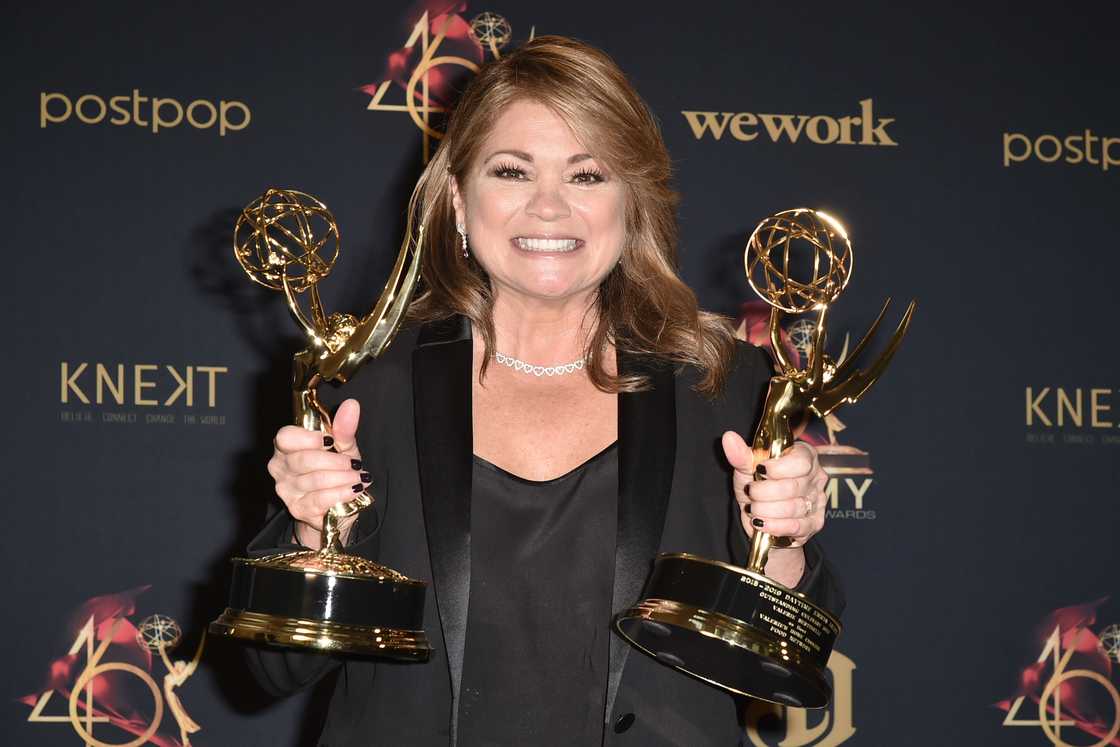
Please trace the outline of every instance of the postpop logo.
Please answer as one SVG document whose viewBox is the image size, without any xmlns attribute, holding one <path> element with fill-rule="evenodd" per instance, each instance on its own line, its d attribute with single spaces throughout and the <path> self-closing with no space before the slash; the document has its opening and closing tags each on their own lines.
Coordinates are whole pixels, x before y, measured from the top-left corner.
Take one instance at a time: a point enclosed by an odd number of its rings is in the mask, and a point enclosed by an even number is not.
<svg viewBox="0 0 1120 747">
<path fill-rule="evenodd" d="M 139 89 L 133 89 L 130 95 L 118 95 L 105 98 L 95 94 L 83 94 L 73 100 L 67 94 L 59 92 L 40 92 L 40 128 L 63 123 L 73 118 L 86 125 L 97 125 L 105 122 L 117 126 L 133 125 L 149 129 L 154 134 L 186 124 L 197 130 L 216 130 L 221 138 L 228 133 L 244 130 L 251 123 L 251 110 L 247 104 L 236 100 L 212 102 L 205 99 L 197 99 L 185 105 L 175 98 L 141 96 Z"/>
<path fill-rule="evenodd" d="M 1082 132 L 1068 135 L 1062 138 L 1052 134 L 1043 134 L 1032 138 L 1024 134 L 1015 132 L 1004 132 L 1002 136 L 1003 146 L 1003 164 L 1005 168 L 1034 159 L 1043 163 L 1055 163 L 1060 161 L 1071 165 L 1082 164 L 1097 166 L 1103 171 L 1108 171 L 1111 166 L 1120 166 L 1120 137 L 1103 137 L 1096 135 L 1088 128 Z"/>
<path fill-rule="evenodd" d="M 803 139 L 816 144 L 829 144 L 875 146 L 895 146 L 899 145 L 888 132 L 888 126 L 895 122 L 894 118 L 875 116 L 873 98 L 859 100 L 860 111 L 858 115 L 835 117 L 827 115 L 754 113 L 748 112 L 682 111 L 695 138 L 699 140 L 707 136 L 718 141 L 728 132 L 733 139 L 742 142 L 752 141 L 764 135 L 773 143 L 783 142 L 797 143 Z"/>
</svg>

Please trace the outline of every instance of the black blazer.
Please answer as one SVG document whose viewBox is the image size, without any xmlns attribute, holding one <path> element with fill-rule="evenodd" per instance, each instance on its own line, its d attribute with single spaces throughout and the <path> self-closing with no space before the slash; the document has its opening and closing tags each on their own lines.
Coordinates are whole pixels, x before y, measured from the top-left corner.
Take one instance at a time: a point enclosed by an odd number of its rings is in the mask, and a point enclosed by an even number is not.
<svg viewBox="0 0 1120 747">
<path fill-rule="evenodd" d="M 319 743 L 320 747 L 454 746 L 470 589 L 470 507 L 472 466 L 471 329 L 461 317 L 403 330 L 390 349 L 329 398 L 356 397 L 363 406 L 357 441 L 373 480 L 374 507 L 361 514 L 349 552 L 375 559 L 411 577 L 431 582 L 424 625 L 434 650 L 428 663 L 389 663 L 259 648 L 248 648 L 249 665 L 263 686 L 275 694 L 290 694 L 342 666 Z M 638 600 L 652 561 L 658 551 L 685 551 L 742 565 L 746 562 L 747 542 L 730 489 L 730 471 L 720 447 L 721 433 L 731 428 L 750 438 L 772 368 L 762 350 L 741 342 L 723 396 L 711 401 L 693 390 L 698 372 L 687 368 L 681 371 L 639 356 L 619 354 L 621 371 L 649 373 L 654 387 L 647 392 L 619 395 L 619 496 L 612 607 L 616 615 Z M 741 701 L 716 688 L 678 672 L 635 650 L 614 632 L 611 639 L 608 685 L 604 714 L 604 745 L 738 745 L 743 731 Z M 797 589 L 839 616 L 845 603 L 842 591 L 815 539 L 806 546 L 807 569 Z M 290 548 L 291 519 L 279 511 L 249 547 L 250 556 Z"/>
</svg>

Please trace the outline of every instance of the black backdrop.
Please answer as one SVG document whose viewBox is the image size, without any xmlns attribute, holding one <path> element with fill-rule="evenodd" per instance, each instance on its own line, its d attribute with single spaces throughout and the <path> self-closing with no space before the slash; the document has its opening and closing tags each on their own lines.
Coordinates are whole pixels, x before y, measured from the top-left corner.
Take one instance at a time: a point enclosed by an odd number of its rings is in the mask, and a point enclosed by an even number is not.
<svg viewBox="0 0 1120 747">
<path fill-rule="evenodd" d="M 486 10 L 506 17 L 517 45 L 534 31 L 577 36 L 611 52 L 660 117 L 681 191 L 681 271 L 707 308 L 735 315 L 751 296 L 740 271 L 744 240 L 759 218 L 801 204 L 826 209 L 847 224 L 857 253 L 853 280 L 833 317 L 833 339 L 862 332 L 885 295 L 921 304 L 910 334 L 883 382 L 857 407 L 844 411 L 838 441 L 870 452 L 873 475 L 837 476 L 832 516 L 822 538 L 848 586 L 849 606 L 833 669 L 840 698 L 828 714 L 758 710 L 747 744 L 1088 745 L 1119 724 L 1114 565 L 1120 412 L 1115 331 L 1120 153 L 1116 6 L 936 5 L 916 14 L 897 5 L 570 2 L 442 3 L 468 22 Z M 170 658 L 189 662 L 223 601 L 226 560 L 260 526 L 271 491 L 264 469 L 272 432 L 287 419 L 286 366 L 297 341 L 279 298 L 247 283 L 230 255 L 231 232 L 238 210 L 268 186 L 291 186 L 320 196 L 343 227 L 343 259 L 323 291 L 333 309 L 367 308 L 395 256 L 405 200 L 423 161 L 423 137 L 407 112 L 367 109 L 391 53 L 405 45 L 420 11 L 405 3 L 198 4 L 22 4 L 6 12 L 5 215 L 8 422 L 2 554 L 10 583 L 3 625 L 3 742 L 22 745 L 124 744 L 155 723 L 152 742 L 176 746 L 184 716 L 199 723 L 194 745 L 312 744 L 325 709 L 321 693 L 272 704 L 245 676 L 235 645 L 208 639 L 198 669 L 165 695 L 166 664 L 133 641 L 136 625 L 151 633 L 155 614 L 178 621 L 184 636 Z M 68 718 L 68 695 L 82 674 L 105 674 L 74 698 L 78 718 Z M 1038 697 L 1063 674 L 1060 713 Z M 870 116 L 876 125 L 841 134 L 842 118 Z M 380 105 L 403 104 L 402 88 L 391 85 Z M 795 142 L 778 129 L 783 123 L 805 126 Z M 113 643 L 98 658 L 95 645 L 113 629 Z M 87 694 L 101 720 L 83 717 Z M 93 671 L 113 661 L 138 668 Z"/>
</svg>

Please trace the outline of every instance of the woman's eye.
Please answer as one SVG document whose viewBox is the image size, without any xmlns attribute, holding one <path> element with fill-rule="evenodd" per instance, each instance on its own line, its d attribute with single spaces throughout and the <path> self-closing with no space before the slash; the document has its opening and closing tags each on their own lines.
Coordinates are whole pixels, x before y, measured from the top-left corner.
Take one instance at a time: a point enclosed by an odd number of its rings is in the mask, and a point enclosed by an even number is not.
<svg viewBox="0 0 1120 747">
<path fill-rule="evenodd" d="M 579 184 L 595 184 L 605 181 L 605 177 L 601 172 L 593 170 L 585 170 L 577 173 L 572 176 L 572 182 Z"/>
<path fill-rule="evenodd" d="M 520 180 L 525 178 L 525 174 L 524 170 L 518 167 L 510 165 L 499 165 L 492 170 L 492 175 L 501 179 L 509 179 Z"/>
</svg>

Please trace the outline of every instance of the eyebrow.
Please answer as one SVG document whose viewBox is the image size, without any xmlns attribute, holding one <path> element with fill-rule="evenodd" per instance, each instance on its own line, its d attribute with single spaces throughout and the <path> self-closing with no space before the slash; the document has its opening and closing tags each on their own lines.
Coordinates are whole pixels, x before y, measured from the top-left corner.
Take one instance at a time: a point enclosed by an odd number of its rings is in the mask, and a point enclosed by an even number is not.
<svg viewBox="0 0 1120 747">
<path fill-rule="evenodd" d="M 510 155 L 524 161 L 532 163 L 533 159 L 531 155 L 524 151 L 509 149 L 503 149 L 491 153 L 484 161 L 485 164 L 495 157 L 503 154 Z M 594 158 L 590 153 L 580 153 L 572 156 L 567 159 L 568 164 L 572 164 Z"/>
</svg>

